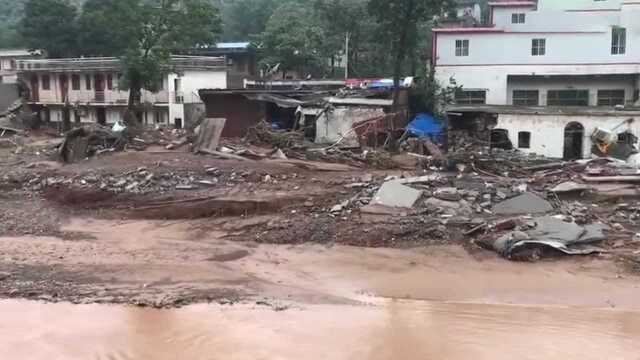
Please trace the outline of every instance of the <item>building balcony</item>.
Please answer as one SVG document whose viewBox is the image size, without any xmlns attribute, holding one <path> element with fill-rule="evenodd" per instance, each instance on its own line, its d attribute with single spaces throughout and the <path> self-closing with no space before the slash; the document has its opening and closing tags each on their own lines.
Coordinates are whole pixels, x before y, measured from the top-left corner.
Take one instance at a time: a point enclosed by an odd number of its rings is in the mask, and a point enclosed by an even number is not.
<svg viewBox="0 0 640 360">
<path fill-rule="evenodd" d="M 29 102 L 36 102 L 46 104 L 62 104 L 69 103 L 73 104 L 78 103 L 85 104 L 89 103 L 94 104 L 127 105 L 129 97 L 129 91 L 115 91 L 108 90 L 104 91 L 71 91 L 65 96 L 60 93 L 52 91 L 42 91 L 38 94 L 30 93 Z M 159 103 L 169 103 L 169 91 L 161 91 L 157 93 L 153 93 L 142 90 L 141 102 L 154 104 Z"/>
<path fill-rule="evenodd" d="M 57 59 L 17 60 L 16 65 L 17 70 L 21 72 L 72 72 L 95 71 L 117 71 L 121 69 L 121 62 L 118 58 L 104 57 L 99 58 L 79 58 Z M 224 57 L 208 57 L 186 56 L 172 56 L 170 62 L 171 67 L 181 70 L 190 69 L 213 70 L 226 69 L 227 65 Z"/>
<path fill-rule="evenodd" d="M 18 71 L 39 71 L 60 72 L 64 71 L 77 72 L 85 70 L 89 70 L 93 71 L 98 70 L 115 70 L 120 68 L 120 60 L 113 58 L 75 58 L 71 59 L 48 59 L 26 60 L 17 60 L 16 62 Z"/>
</svg>

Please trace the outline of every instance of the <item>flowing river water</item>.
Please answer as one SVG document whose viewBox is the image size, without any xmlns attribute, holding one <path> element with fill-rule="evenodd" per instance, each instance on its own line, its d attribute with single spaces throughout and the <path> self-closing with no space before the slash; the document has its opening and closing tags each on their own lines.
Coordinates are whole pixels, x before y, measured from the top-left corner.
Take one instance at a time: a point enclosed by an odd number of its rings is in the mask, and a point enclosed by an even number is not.
<svg viewBox="0 0 640 360">
<path fill-rule="evenodd" d="M 93 302 L 121 296 L 127 298 L 181 297 L 222 288 L 248 297 L 234 305 L 192 305 L 177 309 L 158 310 L 120 305 L 77 305 L 0 299 L 0 360 L 218 360 L 263 360 L 315 359 L 328 360 L 445 359 L 449 360 L 516 359 L 640 360 L 640 278 L 605 259 L 572 258 L 534 263 L 514 263 L 483 253 L 473 256 L 459 246 L 430 247 L 406 250 L 392 249 L 371 249 L 311 244 L 284 246 L 227 241 L 210 232 L 206 237 L 192 235 L 198 223 L 73 220 L 65 231 L 90 231 L 89 239 L 70 241 L 50 237 L 0 238 L 0 262 L 6 275 L 3 283 L 9 291 L 34 281 L 47 292 L 64 294 L 71 301 Z M 65 294 L 58 287 L 69 282 L 81 284 Z M 262 299 L 278 302 L 277 306 L 251 305 Z"/>
<path fill-rule="evenodd" d="M 174 310 L 156 310 L 119 306 L 52 304 L 8 300 L 0 302 L 0 359 L 42 360 L 63 359 L 101 359 L 118 360 L 141 359 L 225 359 L 442 359 L 583 359 L 633 360 L 640 359 L 640 312 L 612 309 L 594 309 L 578 307 L 498 305 L 397 300 L 385 300 L 368 305 L 315 305 L 295 307 L 277 312 L 267 307 L 243 305 L 229 306 L 196 305 Z"/>
</svg>

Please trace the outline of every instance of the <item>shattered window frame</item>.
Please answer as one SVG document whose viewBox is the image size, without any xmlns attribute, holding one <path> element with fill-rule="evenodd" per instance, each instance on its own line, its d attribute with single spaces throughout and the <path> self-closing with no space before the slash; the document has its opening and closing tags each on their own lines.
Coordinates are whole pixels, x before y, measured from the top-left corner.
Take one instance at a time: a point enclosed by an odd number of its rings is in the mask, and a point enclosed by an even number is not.
<svg viewBox="0 0 640 360">
<path fill-rule="evenodd" d="M 597 106 L 610 106 L 612 107 L 618 105 L 624 105 L 625 101 L 626 93 L 624 89 L 605 89 L 601 90 L 598 90 L 597 97 Z"/>
<path fill-rule="evenodd" d="M 487 90 L 460 90 L 456 91 L 455 98 L 455 103 L 458 104 L 473 105 L 477 105 L 486 104 L 486 96 Z"/>
<path fill-rule="evenodd" d="M 566 89 L 562 90 L 547 90 L 547 106 L 589 106 L 589 90 L 583 89 Z"/>
<path fill-rule="evenodd" d="M 539 90 L 513 90 L 512 97 L 512 104 L 516 106 L 539 106 Z"/>
<path fill-rule="evenodd" d="M 612 36 L 611 55 L 622 55 L 626 53 L 626 28 L 620 27 L 613 27 L 612 30 Z"/>
<path fill-rule="evenodd" d="M 459 39 L 455 40 L 455 56 L 460 57 L 465 56 L 469 56 L 469 40 L 467 39 Z"/>
<path fill-rule="evenodd" d="M 546 55 L 546 39 L 544 38 L 534 38 L 536 39 L 532 39 L 532 47 L 531 52 L 532 56 L 542 56 Z"/>
</svg>

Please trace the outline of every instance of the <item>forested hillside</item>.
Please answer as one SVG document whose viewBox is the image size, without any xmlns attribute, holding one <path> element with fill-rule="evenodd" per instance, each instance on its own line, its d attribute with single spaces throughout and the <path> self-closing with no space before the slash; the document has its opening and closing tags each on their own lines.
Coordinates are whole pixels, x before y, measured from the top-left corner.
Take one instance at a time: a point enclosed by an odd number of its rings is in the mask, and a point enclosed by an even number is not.
<svg viewBox="0 0 640 360">
<path fill-rule="evenodd" d="M 22 18 L 24 5 L 28 0 L 0 0 L 0 48 L 15 47 L 21 46 L 21 42 L 15 28 L 20 19 Z M 70 0 L 70 2 L 80 7 L 85 0 Z"/>
</svg>

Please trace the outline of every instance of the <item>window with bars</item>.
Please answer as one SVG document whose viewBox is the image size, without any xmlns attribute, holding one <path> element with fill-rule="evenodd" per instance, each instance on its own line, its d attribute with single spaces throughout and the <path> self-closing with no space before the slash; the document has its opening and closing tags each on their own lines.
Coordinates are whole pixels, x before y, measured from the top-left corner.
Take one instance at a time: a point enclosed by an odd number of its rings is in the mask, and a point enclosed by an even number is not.
<svg viewBox="0 0 640 360">
<path fill-rule="evenodd" d="M 512 101 L 513 105 L 524 106 L 539 106 L 539 90 L 513 90 L 513 99 Z"/>
<path fill-rule="evenodd" d="M 455 97 L 455 102 L 458 104 L 486 104 L 486 90 L 461 90 L 456 92 Z"/>
<path fill-rule="evenodd" d="M 532 39 L 532 52 L 531 52 L 533 56 L 542 56 L 546 54 L 546 39 Z"/>
<path fill-rule="evenodd" d="M 589 90 L 549 90 L 547 93 L 547 106 L 589 106 Z"/>
<path fill-rule="evenodd" d="M 611 54 L 616 55 L 625 54 L 626 50 L 626 29 L 624 28 L 616 27 L 612 29 L 612 41 Z"/>
<path fill-rule="evenodd" d="M 597 97 L 597 106 L 608 106 L 625 105 L 625 89 L 615 89 L 613 90 L 598 90 Z"/>
<path fill-rule="evenodd" d="M 458 56 L 469 56 L 469 40 L 456 40 L 455 45 L 455 55 Z"/>
<path fill-rule="evenodd" d="M 512 24 L 523 24 L 525 23 L 526 15 L 525 13 L 513 13 L 512 16 L 512 21 L 511 19 Z"/>
</svg>

